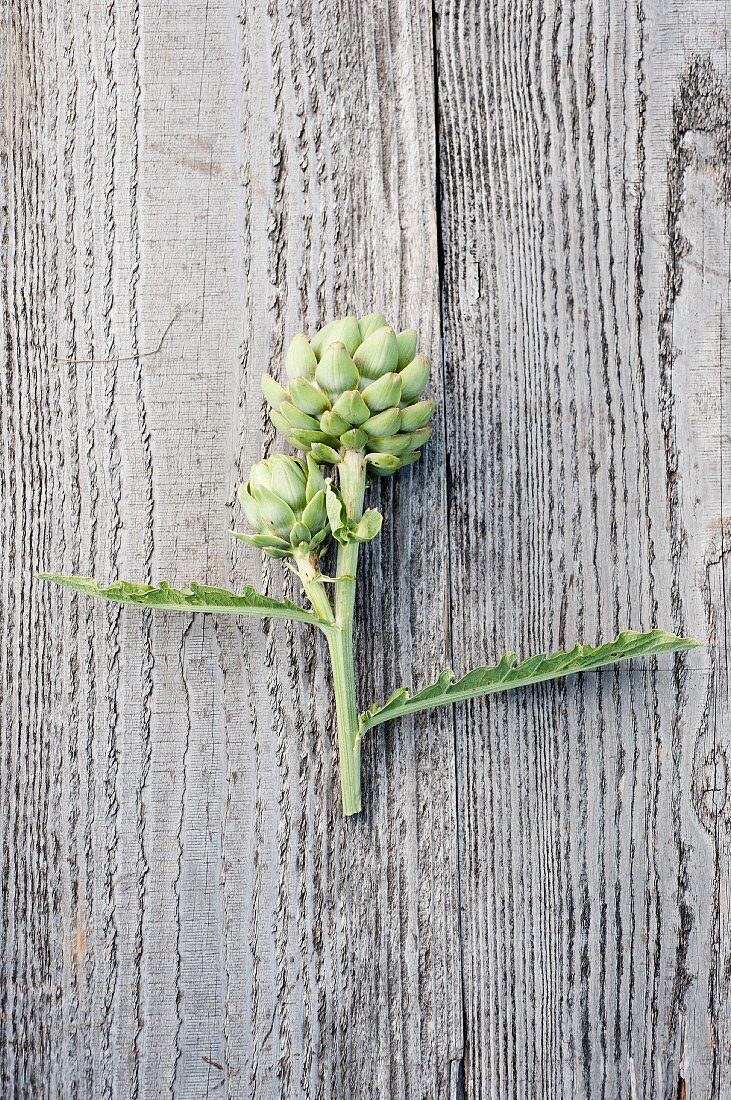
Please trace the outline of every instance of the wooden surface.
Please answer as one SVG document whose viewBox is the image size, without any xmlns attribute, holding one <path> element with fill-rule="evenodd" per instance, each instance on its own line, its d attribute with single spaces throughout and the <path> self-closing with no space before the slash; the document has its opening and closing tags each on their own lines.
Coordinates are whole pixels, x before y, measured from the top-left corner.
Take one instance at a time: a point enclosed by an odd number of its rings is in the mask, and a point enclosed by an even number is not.
<svg viewBox="0 0 731 1100">
<path fill-rule="evenodd" d="M 2 142 L 3 343 L 0 622 L 0 1095 L 7 1097 L 600 1098 L 719 1100 L 731 1096 L 731 775 L 728 653 L 731 331 L 729 14 L 724 3 L 525 2 L 344 4 L 120 0 L 29 1 L 3 10 Z M 513 647 L 524 654 L 656 624 L 711 640 L 688 658 L 619 669 L 377 728 L 364 746 L 365 812 L 345 825 L 340 815 L 324 650 L 307 628 L 113 610 L 40 585 L 33 569 L 220 583 L 292 591 L 280 568 L 227 538 L 236 519 L 235 490 L 251 463 L 277 445 L 263 413 L 258 374 L 280 369 L 284 340 L 338 312 L 378 309 L 418 330 L 433 363 L 439 420 L 423 462 L 376 487 L 385 533 L 364 555 L 357 644 L 363 703 L 452 665 L 459 671 Z"/>
</svg>

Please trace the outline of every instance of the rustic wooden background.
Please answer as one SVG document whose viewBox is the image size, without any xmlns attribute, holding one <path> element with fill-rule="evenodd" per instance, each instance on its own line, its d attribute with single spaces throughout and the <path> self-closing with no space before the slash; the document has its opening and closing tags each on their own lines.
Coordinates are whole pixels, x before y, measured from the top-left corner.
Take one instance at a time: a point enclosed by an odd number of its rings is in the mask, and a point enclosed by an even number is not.
<svg viewBox="0 0 731 1100">
<path fill-rule="evenodd" d="M 731 314 L 729 5 L 718 0 L 506 0 L 327 4 L 318 0 L 29 0 L 3 8 L 2 219 L 3 283 L 0 836 L 0 1094 L 5 1098 L 606 1098 L 700 1100 L 731 1097 L 731 784 L 729 678 Z M 230 541 L 236 487 L 252 462 L 275 446 L 257 387 L 261 370 L 279 370 L 286 338 L 339 312 L 378 309 L 420 330 L 438 397 L 436 436 L 421 463 L 376 489 L 385 534 L 365 555 L 357 644 L 363 701 L 515 648 L 522 654 L 656 624 L 709 639 L 709 648 L 398 723 L 370 733 L 364 755 L 365 812 L 347 825 L 340 816 L 324 648 L 307 628 L 123 611 L 75 598 L 33 579 L 38 568 L 137 578 L 285 587 L 280 568 Z"/>
</svg>

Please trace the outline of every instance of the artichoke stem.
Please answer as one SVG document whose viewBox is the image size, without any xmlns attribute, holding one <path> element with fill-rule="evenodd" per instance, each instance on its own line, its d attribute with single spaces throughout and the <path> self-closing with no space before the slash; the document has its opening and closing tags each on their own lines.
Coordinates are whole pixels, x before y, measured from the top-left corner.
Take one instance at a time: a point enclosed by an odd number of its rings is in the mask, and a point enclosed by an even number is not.
<svg viewBox="0 0 731 1100">
<path fill-rule="evenodd" d="M 339 764 L 343 812 L 347 816 L 358 813 L 361 809 L 360 766 L 360 747 L 355 745 L 358 726 L 358 717 L 356 701 L 352 637 L 352 629 L 346 630 L 336 626 L 326 632 L 331 659 L 338 731 Z"/>
<path fill-rule="evenodd" d="M 298 574 L 315 613 L 326 623 L 334 623 L 334 616 L 331 604 L 320 579 L 320 573 L 316 554 L 301 553 L 295 553 L 294 556 Z"/>
<path fill-rule="evenodd" d="M 315 556 L 304 553 L 294 555 L 299 575 L 306 593 L 317 615 L 327 624 L 322 627 L 327 639 L 330 654 L 335 698 L 343 811 L 346 816 L 359 812 L 361 808 L 360 783 L 360 748 L 355 746 L 358 727 L 358 716 L 356 703 L 352 630 L 352 611 L 350 618 L 350 626 L 344 629 L 336 624 L 331 604 L 320 580 L 320 573 Z"/>
<path fill-rule="evenodd" d="M 346 816 L 359 812 L 361 808 L 360 775 L 360 746 L 356 747 L 358 719 L 353 650 L 353 629 L 358 551 L 358 543 L 354 541 L 338 548 L 335 593 L 335 628 L 327 632 L 331 656 L 338 728 L 338 735 L 343 812 Z M 348 519 L 359 520 L 362 515 L 366 476 L 365 460 L 362 452 L 347 451 L 338 466 L 340 487 Z"/>
</svg>

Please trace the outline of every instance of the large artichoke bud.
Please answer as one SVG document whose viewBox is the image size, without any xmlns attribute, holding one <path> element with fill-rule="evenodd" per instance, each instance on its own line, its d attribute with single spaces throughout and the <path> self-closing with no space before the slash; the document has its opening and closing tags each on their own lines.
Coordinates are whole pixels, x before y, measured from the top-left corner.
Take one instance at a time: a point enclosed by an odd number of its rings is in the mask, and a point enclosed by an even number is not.
<svg viewBox="0 0 731 1100">
<path fill-rule="evenodd" d="M 310 339 L 303 333 L 293 337 L 286 358 L 287 388 L 268 375 L 262 376 L 262 390 L 271 409 L 270 418 L 292 446 L 303 450 L 318 463 L 338 463 L 345 450 L 363 452 L 374 473 L 388 474 L 419 459 L 420 449 L 432 433 L 428 424 L 434 409 L 434 399 L 420 400 L 429 378 L 429 363 L 422 355 L 416 355 L 417 333 L 412 328 L 397 334 L 380 313 L 358 318 L 351 316 L 328 323 Z"/>
<path fill-rule="evenodd" d="M 248 520 L 254 530 L 254 536 L 234 531 L 235 537 L 265 551 L 274 558 L 283 558 L 325 551 L 331 537 L 326 500 L 326 484 L 316 463 L 309 456 L 306 460 L 278 454 L 257 463 L 251 469 L 248 483 L 239 487 L 238 496 Z"/>
</svg>

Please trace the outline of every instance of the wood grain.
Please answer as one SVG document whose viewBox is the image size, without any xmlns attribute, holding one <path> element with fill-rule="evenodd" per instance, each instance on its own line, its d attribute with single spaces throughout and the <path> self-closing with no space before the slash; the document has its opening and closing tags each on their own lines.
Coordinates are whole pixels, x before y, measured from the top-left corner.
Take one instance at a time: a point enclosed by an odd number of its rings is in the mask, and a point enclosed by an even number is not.
<svg viewBox="0 0 731 1100">
<path fill-rule="evenodd" d="M 460 864 L 465 1030 L 464 1081 L 467 1096 L 718 1097 L 729 1095 L 728 1008 L 729 837 L 726 516 L 728 365 L 728 104 L 726 25 L 719 8 L 578 3 L 464 6 L 445 2 L 439 10 L 437 58 L 444 269 L 444 342 L 450 499 L 451 607 L 463 667 L 508 648 L 527 653 L 611 635 L 622 626 L 669 625 L 712 642 L 690 660 L 600 674 L 463 709 L 458 726 Z"/>
<path fill-rule="evenodd" d="M 275 592 L 283 585 L 279 568 L 234 551 L 235 489 L 251 463 L 273 447 L 257 383 L 263 369 L 281 370 L 284 338 L 339 311 L 384 308 L 394 320 L 419 324 L 426 350 L 438 350 L 438 289 L 431 36 L 429 10 L 394 5 L 386 17 L 286 3 L 232 5 L 210 2 L 184 5 L 61 3 L 8 14 L 4 155 L 5 357 L 3 527 L 3 989 L 0 1067 L 3 1096 L 317 1096 L 444 1094 L 462 1043 L 456 880 L 455 764 L 448 720 L 371 738 L 366 755 L 368 791 L 363 818 L 346 827 L 340 812 L 324 649 L 308 631 L 111 611 L 40 587 L 31 570 L 51 563 L 85 573 L 240 583 L 246 577 Z M 428 610 L 388 593 L 428 584 L 446 556 L 443 447 L 438 437 L 421 472 L 377 491 L 391 530 L 370 559 L 358 641 L 364 687 L 375 695 L 410 673 L 424 676 L 444 652 L 445 584 Z M 417 538 L 429 516 L 430 539 Z"/>
<path fill-rule="evenodd" d="M 438 3 L 322 4 L 314 0 L 156 2 L 144 0 L 33 0 L 3 11 L 1 286 L 3 348 L 0 617 L 0 1092 L 3 1097 L 148 1098 L 726 1097 L 730 1091 L 728 571 L 729 104 L 725 15 L 719 5 Z M 421 463 L 373 487 L 385 532 L 364 554 L 356 649 L 364 704 L 404 683 L 419 686 L 449 663 L 459 671 L 513 647 L 525 653 L 657 623 L 711 640 L 690 659 L 602 674 L 377 728 L 364 744 L 364 814 L 346 824 L 340 814 L 325 650 L 309 628 L 114 610 L 40 585 L 34 569 L 239 585 L 245 579 L 274 594 L 293 590 L 280 568 L 227 538 L 238 519 L 234 493 L 250 464 L 279 445 L 265 419 L 257 378 L 281 371 L 285 340 L 335 313 L 376 309 L 418 329 L 435 366 L 438 427 Z"/>
</svg>

